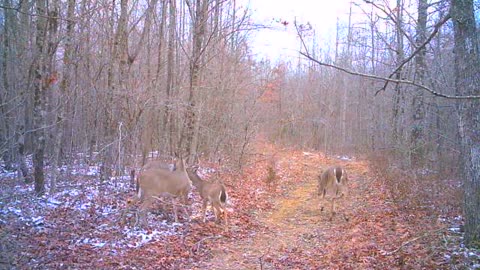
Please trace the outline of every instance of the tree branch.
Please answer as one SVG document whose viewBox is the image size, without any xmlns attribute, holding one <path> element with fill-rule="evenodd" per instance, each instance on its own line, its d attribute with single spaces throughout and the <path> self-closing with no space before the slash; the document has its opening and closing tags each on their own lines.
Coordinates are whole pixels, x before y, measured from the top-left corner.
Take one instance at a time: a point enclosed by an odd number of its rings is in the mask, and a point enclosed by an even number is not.
<svg viewBox="0 0 480 270">
<path fill-rule="evenodd" d="M 29 13 L 24 11 L 20 10 L 20 7 L 10 7 L 2 5 L 0 5 L 0 9 L 8 10 L 12 10 L 22 14 L 27 15 L 33 17 L 39 17 L 49 19 L 55 19 L 70 22 L 76 22 L 75 20 L 61 17 L 59 16 L 53 16 L 38 14 Z"/>
<path fill-rule="evenodd" d="M 429 42 L 435 37 L 442 25 L 443 26 L 450 18 L 450 14 L 447 14 L 447 15 L 434 25 L 434 29 L 427 39 L 410 54 L 410 56 L 403 60 L 388 77 L 390 79 L 398 72 L 409 62 L 423 49 L 424 49 Z M 378 91 L 377 91 L 375 95 L 377 95 L 380 91 L 384 91 L 388 85 L 390 81 L 386 81 L 384 86 Z"/>
<path fill-rule="evenodd" d="M 335 65 L 322 62 L 319 60 L 314 58 L 309 54 L 307 45 L 305 43 L 300 30 L 295 21 L 295 26 L 297 34 L 300 39 L 303 48 L 306 52 L 298 52 L 303 56 L 312 61 L 322 66 L 333 68 L 338 70 L 352 75 L 364 77 L 377 80 L 385 81 L 385 86 L 374 94 L 376 95 L 381 91 L 385 89 L 389 82 L 411 85 L 422 89 L 438 97 L 450 99 L 462 100 L 469 99 L 480 99 L 480 96 L 471 95 L 463 96 L 448 95 L 446 94 L 440 93 L 424 85 L 417 83 L 413 81 L 402 79 L 392 79 L 393 75 L 399 70 L 407 63 L 412 60 L 414 56 L 430 42 L 439 30 L 440 27 L 444 24 L 450 19 L 450 15 L 447 15 L 434 25 L 434 29 L 428 38 L 408 57 L 387 77 L 384 77 L 376 75 L 357 72 L 350 70 L 346 68 Z"/>
<path fill-rule="evenodd" d="M 396 79 L 369 74 L 357 72 L 335 65 L 322 62 L 310 56 L 308 53 L 300 52 L 301 55 L 314 62 L 322 66 L 333 68 L 352 75 L 359 76 L 372 79 L 379 80 L 387 82 L 400 83 L 415 86 L 424 90 L 436 96 L 449 99 L 463 100 L 464 99 L 480 99 L 480 96 L 471 95 L 465 96 L 455 96 L 444 94 L 437 92 L 430 88 L 426 86 L 416 83 L 413 81 L 401 79 Z M 303 44 L 303 38 L 302 41 Z"/>
</svg>

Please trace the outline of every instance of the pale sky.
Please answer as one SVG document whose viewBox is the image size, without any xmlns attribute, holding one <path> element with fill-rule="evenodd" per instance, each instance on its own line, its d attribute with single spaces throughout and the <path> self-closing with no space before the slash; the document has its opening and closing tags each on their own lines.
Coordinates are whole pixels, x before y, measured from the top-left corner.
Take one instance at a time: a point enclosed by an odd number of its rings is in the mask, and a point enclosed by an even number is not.
<svg viewBox="0 0 480 270">
<path fill-rule="evenodd" d="M 274 29 L 265 29 L 257 31 L 252 35 L 252 51 L 257 59 L 266 58 L 270 58 L 273 62 L 277 59 L 294 59 L 298 57 L 299 43 L 293 23 L 296 17 L 297 22 L 302 23 L 310 22 L 317 35 L 317 42 L 328 46 L 332 46 L 335 39 L 337 19 L 338 17 L 341 23 L 347 21 L 351 0 L 296 0 L 292 1 L 274 0 L 244 0 L 248 4 L 252 13 L 252 19 L 254 23 L 273 27 Z M 280 20 L 290 22 L 286 27 L 274 20 Z"/>
</svg>

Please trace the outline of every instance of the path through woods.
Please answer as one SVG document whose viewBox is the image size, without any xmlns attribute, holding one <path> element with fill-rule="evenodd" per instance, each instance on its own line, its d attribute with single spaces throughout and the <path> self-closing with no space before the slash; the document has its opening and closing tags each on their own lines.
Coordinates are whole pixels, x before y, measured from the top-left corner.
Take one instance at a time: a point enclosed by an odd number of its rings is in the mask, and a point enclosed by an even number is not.
<svg viewBox="0 0 480 270">
<path fill-rule="evenodd" d="M 360 161 L 331 158 L 325 158 L 322 154 L 282 149 L 275 149 L 270 146 L 269 150 L 275 150 L 278 157 L 277 168 L 279 174 L 278 185 L 287 185 L 286 196 L 276 196 L 273 200 L 273 207 L 270 211 L 260 212 L 256 216 L 261 229 L 253 232 L 247 237 L 239 240 L 225 238 L 212 245 L 211 258 L 195 264 L 194 269 L 370 269 L 374 268 L 379 269 L 411 267 L 447 267 L 434 246 L 428 247 L 441 224 L 432 223 L 426 228 L 424 223 L 419 223 L 420 231 L 410 223 L 416 218 L 409 213 L 402 213 L 389 199 L 386 188 L 370 169 L 367 163 Z M 339 202 L 336 215 L 331 222 L 327 213 L 321 212 L 319 206 L 320 200 L 316 194 L 317 176 L 321 170 L 333 164 L 340 164 L 348 169 L 350 181 L 350 191 L 348 196 Z M 342 214 L 348 217 L 348 222 Z"/>
</svg>

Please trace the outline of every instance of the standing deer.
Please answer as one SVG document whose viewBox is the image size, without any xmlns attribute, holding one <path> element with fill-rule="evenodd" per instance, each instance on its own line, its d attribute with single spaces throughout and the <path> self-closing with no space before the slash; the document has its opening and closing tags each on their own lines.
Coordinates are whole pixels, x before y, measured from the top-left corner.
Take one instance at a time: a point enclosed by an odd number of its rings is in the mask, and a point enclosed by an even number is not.
<svg viewBox="0 0 480 270">
<path fill-rule="evenodd" d="M 331 210 L 331 214 L 330 221 L 335 214 L 335 200 L 340 198 L 346 195 L 346 191 L 348 182 L 347 174 L 345 169 L 339 166 L 333 166 L 335 167 L 330 167 L 321 174 L 318 178 L 318 195 L 324 200 L 326 196 L 331 202 L 332 207 Z M 322 206 L 321 211 L 325 208 Z"/>
<path fill-rule="evenodd" d="M 138 197 L 142 203 L 138 212 L 139 213 L 140 221 L 144 224 L 146 224 L 146 212 L 156 198 L 161 197 L 178 198 L 176 197 L 182 198 L 185 204 L 189 191 L 190 192 L 192 185 L 190 178 L 189 178 L 185 168 L 185 163 L 183 159 L 178 159 L 175 164 L 176 168 L 175 171 L 172 171 L 160 168 L 151 168 L 144 171 L 138 176 Z M 176 204 L 173 204 L 174 213 L 176 222 L 178 222 L 178 217 Z"/>
<path fill-rule="evenodd" d="M 215 220 L 218 221 L 220 213 L 223 211 L 225 224 L 225 228 L 227 228 L 227 212 L 225 206 L 228 196 L 224 184 L 220 183 L 212 182 L 208 182 L 200 178 L 197 173 L 197 168 L 188 168 L 187 171 L 188 175 L 196 189 L 199 193 L 203 201 L 203 205 L 202 209 L 203 213 L 203 222 L 206 222 L 206 209 L 209 201 L 211 203 L 215 216 Z"/>
</svg>

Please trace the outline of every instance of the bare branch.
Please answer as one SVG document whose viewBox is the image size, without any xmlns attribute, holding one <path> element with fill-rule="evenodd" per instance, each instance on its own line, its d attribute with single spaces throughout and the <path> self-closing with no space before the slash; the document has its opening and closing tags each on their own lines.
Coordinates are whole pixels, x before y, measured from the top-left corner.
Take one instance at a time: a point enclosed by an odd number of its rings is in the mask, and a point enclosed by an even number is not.
<svg viewBox="0 0 480 270">
<path fill-rule="evenodd" d="M 464 99 L 480 99 L 480 96 L 471 95 L 465 96 L 455 96 L 444 94 L 437 92 L 430 88 L 424 85 L 419 84 L 413 81 L 401 79 L 395 79 L 388 77 L 384 77 L 371 74 L 362 73 L 353 71 L 336 65 L 325 63 L 318 60 L 309 55 L 308 53 L 300 52 L 301 55 L 314 62 L 320 65 L 336 69 L 349 74 L 363 77 L 387 82 L 400 83 L 415 86 L 424 90 L 436 96 L 449 99 L 463 100 Z"/>
<path fill-rule="evenodd" d="M 450 18 L 450 14 L 447 14 L 447 15 L 434 25 L 434 28 L 432 32 L 427 39 L 412 52 L 410 56 L 403 60 L 396 68 L 388 77 L 390 79 L 398 72 L 409 62 L 423 49 L 424 49 L 427 44 L 435 37 L 439 30 Z M 386 81 L 385 84 L 376 94 L 380 91 L 384 91 L 388 85 L 388 83 L 392 81 Z"/>
<path fill-rule="evenodd" d="M 10 7 L 2 5 L 0 5 L 0 9 L 9 10 L 13 10 L 19 13 L 33 17 L 39 17 L 49 19 L 56 19 L 69 22 L 75 22 L 77 21 L 68 18 L 64 18 L 59 16 L 53 16 L 38 14 L 29 13 L 21 10 L 20 9 L 19 7 Z"/>
</svg>

